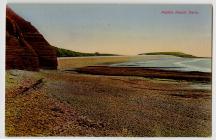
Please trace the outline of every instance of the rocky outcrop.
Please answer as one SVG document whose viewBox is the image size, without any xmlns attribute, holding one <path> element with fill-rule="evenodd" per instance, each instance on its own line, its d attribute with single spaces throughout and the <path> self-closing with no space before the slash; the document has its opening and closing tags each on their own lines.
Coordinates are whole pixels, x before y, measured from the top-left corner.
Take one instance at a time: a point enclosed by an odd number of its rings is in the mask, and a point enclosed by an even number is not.
<svg viewBox="0 0 216 140">
<path fill-rule="evenodd" d="M 57 57 L 55 48 L 48 43 L 45 39 L 33 25 L 29 22 L 25 20 L 21 17 L 17 15 L 14 11 L 8 7 L 7 6 L 6 13 L 6 69 L 18 69 L 35 70 L 39 70 L 40 68 L 51 69 L 57 69 Z"/>
</svg>

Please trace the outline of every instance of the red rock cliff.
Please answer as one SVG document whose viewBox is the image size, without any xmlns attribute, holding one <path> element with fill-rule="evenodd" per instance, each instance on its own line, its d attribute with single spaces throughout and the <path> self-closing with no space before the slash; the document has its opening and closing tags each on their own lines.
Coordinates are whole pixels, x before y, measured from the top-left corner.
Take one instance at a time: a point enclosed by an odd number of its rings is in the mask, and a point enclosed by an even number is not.
<svg viewBox="0 0 216 140">
<path fill-rule="evenodd" d="M 35 70 L 39 70 L 40 68 L 51 69 L 57 69 L 57 57 L 55 48 L 48 43 L 45 39 L 33 25 L 29 22 L 25 20 L 21 17 L 16 14 L 13 10 L 8 7 L 6 9 L 6 69 L 18 69 Z"/>
</svg>

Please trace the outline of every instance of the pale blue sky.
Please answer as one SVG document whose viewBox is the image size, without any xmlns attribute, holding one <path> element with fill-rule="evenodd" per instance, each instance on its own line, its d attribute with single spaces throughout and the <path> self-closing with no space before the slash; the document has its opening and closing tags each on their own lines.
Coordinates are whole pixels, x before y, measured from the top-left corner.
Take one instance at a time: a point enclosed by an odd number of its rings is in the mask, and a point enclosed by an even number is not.
<svg viewBox="0 0 216 140">
<path fill-rule="evenodd" d="M 200 56 L 211 56 L 211 30 L 212 9 L 211 5 L 168 5 L 126 4 L 9 4 L 10 7 L 17 13 L 25 19 L 31 22 L 45 37 L 49 41 L 51 45 L 76 51 L 87 52 L 92 52 L 111 53 L 131 55 L 148 52 L 159 51 L 180 51 Z M 161 13 L 162 10 L 186 10 L 197 11 L 199 14 L 168 14 L 166 15 Z"/>
</svg>

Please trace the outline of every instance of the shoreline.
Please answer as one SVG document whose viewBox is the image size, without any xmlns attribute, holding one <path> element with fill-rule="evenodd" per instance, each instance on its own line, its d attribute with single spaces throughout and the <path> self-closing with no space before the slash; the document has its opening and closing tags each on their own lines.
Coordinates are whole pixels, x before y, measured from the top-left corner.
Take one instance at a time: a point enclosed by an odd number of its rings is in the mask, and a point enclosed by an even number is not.
<svg viewBox="0 0 216 140">
<path fill-rule="evenodd" d="M 149 79 L 132 76 L 115 76 L 93 75 L 74 73 L 58 70 L 42 70 L 38 72 L 32 72 L 20 70 L 8 70 L 6 74 L 6 136 L 152 136 L 191 136 L 202 137 L 211 136 L 211 89 L 199 89 L 194 87 L 195 83 L 184 81 L 179 82 L 174 80 L 168 80 L 164 81 L 153 78 Z"/>
<path fill-rule="evenodd" d="M 211 78 L 212 74 L 208 72 L 198 72 L 194 71 L 190 72 L 184 71 L 168 70 L 164 70 L 155 68 L 137 67 L 119 67 L 101 66 L 88 66 L 86 67 L 78 68 L 71 71 L 75 71 L 79 73 L 89 74 L 98 75 L 117 76 L 138 76 L 148 78 L 152 78 L 169 79 L 180 80 L 193 81 L 202 82 L 211 83 Z M 69 71 L 71 70 L 66 70 Z"/>
<path fill-rule="evenodd" d="M 101 65 L 106 64 L 110 63 L 108 64 L 119 63 L 126 62 L 131 59 L 130 58 L 129 56 L 117 56 L 113 57 L 109 56 L 103 57 L 105 56 L 101 57 L 103 56 L 99 57 L 84 57 L 62 58 L 58 59 L 58 69 L 61 70 L 76 68 L 80 68 L 83 67 L 88 66 Z"/>
<path fill-rule="evenodd" d="M 112 58 L 118 57 L 116 58 L 121 57 L 132 57 L 134 56 L 123 55 L 120 55 L 116 56 L 85 56 L 71 57 L 57 57 L 58 60 L 60 60 L 64 59 L 62 60 L 67 59 L 76 59 L 89 58 L 110 58 L 114 57 Z"/>
<path fill-rule="evenodd" d="M 153 61 L 158 60 L 159 63 L 160 61 L 160 60 L 172 58 L 171 59 L 176 58 L 178 58 L 174 56 L 156 55 L 141 55 L 143 56 L 138 55 L 136 56 L 114 56 L 116 57 L 111 56 L 83 57 L 76 57 L 58 58 L 59 67 L 58 65 L 58 69 L 61 70 L 67 70 L 85 67 L 88 66 L 103 66 L 122 67 L 127 67 L 127 66 L 128 65 L 124 66 L 124 63 L 130 63 L 128 64 L 129 66 L 128 67 L 133 67 L 150 68 L 150 67 L 140 65 L 136 64 L 136 62 L 140 62 L 147 63 L 150 61 Z M 182 70 L 180 69 L 178 70 L 178 67 L 181 68 L 182 66 L 183 70 L 182 71 L 187 71 L 196 70 L 202 72 L 211 72 L 210 68 L 204 69 L 204 68 L 199 70 L 199 66 L 192 66 L 194 65 L 188 66 L 189 65 L 183 63 L 187 62 L 198 61 L 197 59 L 201 59 L 197 57 L 196 60 L 189 61 L 181 60 L 181 62 L 176 61 L 176 63 L 170 64 L 170 66 L 174 68 L 176 67 L 177 69 L 167 69 L 168 70 L 166 71 L 180 71 Z M 154 63 L 152 68 L 157 69 L 161 68 L 160 67 L 160 64 L 156 65 Z M 165 69 L 163 69 L 163 70 L 167 70 Z M 179 64 L 182 63 L 181 65 Z"/>
<path fill-rule="evenodd" d="M 208 137 L 212 135 L 211 122 L 211 107 L 212 93 L 210 85 L 211 77 L 211 73 L 195 72 L 182 72 L 152 69 L 153 68 L 115 67 L 103 66 L 103 64 L 129 61 L 129 57 L 108 57 L 101 59 L 96 58 L 66 59 L 58 60 L 60 66 L 58 70 L 42 70 L 35 72 L 20 70 L 6 70 L 6 98 L 5 127 L 7 136 L 128 136 L 149 136 L 153 137 L 157 136 L 161 137 L 182 136 Z M 79 69 L 80 73 L 76 72 Z M 190 79 L 197 79 L 194 81 Z"/>
</svg>

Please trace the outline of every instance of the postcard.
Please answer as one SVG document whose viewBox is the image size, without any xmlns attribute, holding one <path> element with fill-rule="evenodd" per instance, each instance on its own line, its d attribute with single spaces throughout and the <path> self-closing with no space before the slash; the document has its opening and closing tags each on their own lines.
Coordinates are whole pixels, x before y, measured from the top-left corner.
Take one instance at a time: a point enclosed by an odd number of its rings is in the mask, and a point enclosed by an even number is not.
<svg viewBox="0 0 216 140">
<path fill-rule="evenodd" d="M 212 15 L 212 4 L 136 4 L 70 3 L 66 4 L 40 3 L 8 3 L 6 9 L 6 35 L 5 110 L 5 136 L 10 137 L 58 136 L 103 137 L 212 137 L 212 132 Z"/>
</svg>

